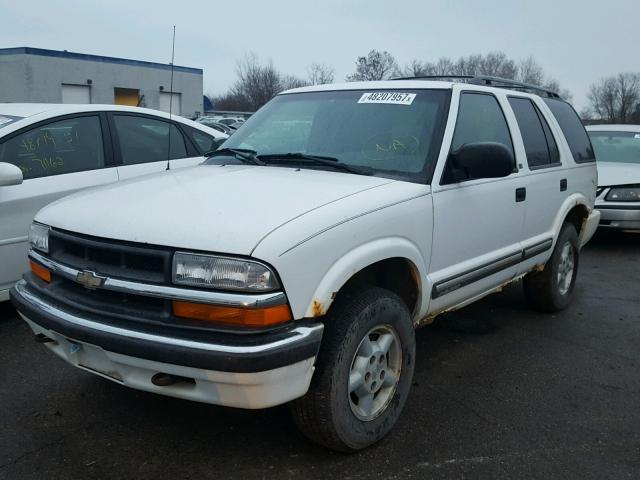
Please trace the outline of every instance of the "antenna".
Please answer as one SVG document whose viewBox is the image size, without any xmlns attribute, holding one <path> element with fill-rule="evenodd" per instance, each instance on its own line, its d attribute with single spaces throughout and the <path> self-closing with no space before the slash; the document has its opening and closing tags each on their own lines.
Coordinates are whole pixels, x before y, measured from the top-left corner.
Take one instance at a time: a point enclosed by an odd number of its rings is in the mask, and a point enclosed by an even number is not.
<svg viewBox="0 0 640 480">
<path fill-rule="evenodd" d="M 172 126 L 173 128 L 172 119 L 173 90 L 174 65 L 175 43 L 175 24 L 173 27 L 172 51 L 171 62 L 171 71 L 169 99 L 169 120 L 168 145 L 167 163 L 166 170 L 170 170 L 171 142 Z"/>
</svg>

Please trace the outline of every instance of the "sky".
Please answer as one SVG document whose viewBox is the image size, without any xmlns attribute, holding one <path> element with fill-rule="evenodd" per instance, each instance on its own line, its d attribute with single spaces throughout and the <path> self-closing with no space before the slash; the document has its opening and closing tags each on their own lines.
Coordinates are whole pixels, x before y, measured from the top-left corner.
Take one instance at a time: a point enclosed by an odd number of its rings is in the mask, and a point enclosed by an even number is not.
<svg viewBox="0 0 640 480">
<path fill-rule="evenodd" d="M 640 71 L 638 13 L 638 0 L 538 0 L 534 1 L 502 0 L 415 1 L 343 0 L 306 1 L 274 0 L 179 1 L 113 0 L 98 2 L 87 0 L 0 0 L 0 48 L 28 46 L 167 63 L 171 62 L 171 26 L 176 25 L 175 65 L 204 68 L 204 94 L 222 94 L 235 80 L 237 62 L 249 52 L 254 52 L 264 61 L 271 61 L 283 73 L 304 77 L 309 63 L 318 62 L 334 66 L 337 82 L 354 71 L 356 59 L 372 49 L 387 50 L 403 66 L 415 59 L 432 61 L 444 56 L 455 59 L 461 56 L 500 50 L 516 60 L 533 56 L 549 76 L 571 91 L 575 107 L 580 110 L 586 106 L 589 85 L 603 77 L 623 71 Z"/>
</svg>

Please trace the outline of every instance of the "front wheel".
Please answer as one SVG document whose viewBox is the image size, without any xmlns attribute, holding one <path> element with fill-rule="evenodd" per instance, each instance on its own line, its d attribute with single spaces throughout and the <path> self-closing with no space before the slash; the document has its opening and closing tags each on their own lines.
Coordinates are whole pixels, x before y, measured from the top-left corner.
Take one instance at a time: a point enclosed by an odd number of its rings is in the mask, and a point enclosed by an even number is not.
<svg viewBox="0 0 640 480">
<path fill-rule="evenodd" d="M 559 235 L 551 257 L 541 272 L 532 272 L 526 275 L 523 282 L 525 294 L 528 301 L 535 309 L 548 312 L 555 312 L 565 309 L 570 303 L 572 298 L 578 271 L 579 257 L 578 235 L 573 225 L 565 223 L 562 228 Z"/>
<path fill-rule="evenodd" d="M 329 448 L 340 451 L 353 451 L 364 448 L 378 441 L 388 433 L 400 415 L 410 389 L 414 367 L 415 345 L 414 331 L 409 312 L 403 301 L 394 293 L 378 287 L 369 287 L 351 294 L 345 294 L 338 299 L 325 319 L 325 331 L 311 386 L 307 394 L 292 403 L 291 408 L 294 419 L 301 431 L 310 439 Z"/>
</svg>

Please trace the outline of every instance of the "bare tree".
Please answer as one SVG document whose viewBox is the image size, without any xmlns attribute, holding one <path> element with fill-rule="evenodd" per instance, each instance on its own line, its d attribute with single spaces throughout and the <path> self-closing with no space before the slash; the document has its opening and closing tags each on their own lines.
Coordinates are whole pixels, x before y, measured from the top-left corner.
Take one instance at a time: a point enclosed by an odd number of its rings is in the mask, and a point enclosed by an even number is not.
<svg viewBox="0 0 640 480">
<path fill-rule="evenodd" d="M 306 80 L 292 75 L 281 75 L 280 86 L 280 91 L 296 88 L 307 86 L 310 84 Z"/>
<path fill-rule="evenodd" d="M 636 114 L 640 111 L 640 74 L 636 73 L 619 73 L 618 75 L 605 78 L 596 83 L 591 85 L 588 97 L 590 105 L 589 112 L 591 116 L 595 116 L 609 123 L 629 123 L 636 118 Z"/>
<path fill-rule="evenodd" d="M 371 50 L 366 57 L 358 57 L 356 64 L 356 72 L 347 76 L 346 81 L 362 81 L 383 80 L 388 79 L 397 74 L 399 70 L 396 60 L 391 54 L 386 51 L 381 52 L 376 50 Z"/>
<path fill-rule="evenodd" d="M 529 57 L 519 62 L 517 79 L 522 82 L 533 85 L 543 85 L 545 78 L 544 72 L 541 66 L 536 62 L 532 56 Z"/>
<path fill-rule="evenodd" d="M 243 111 L 253 111 L 253 107 L 249 100 L 244 97 L 230 92 L 225 93 L 225 94 L 217 96 L 209 96 L 211 102 L 214 110 Z"/>
<path fill-rule="evenodd" d="M 307 69 L 307 77 L 310 85 L 319 85 L 331 83 L 334 81 L 334 75 L 335 71 L 334 68 L 328 65 L 319 63 L 312 63 Z"/>
<path fill-rule="evenodd" d="M 237 65 L 236 72 L 238 77 L 230 92 L 235 96 L 246 99 L 252 110 L 256 110 L 272 98 L 282 90 L 282 79 L 280 74 L 275 68 L 271 61 L 262 65 L 258 57 L 255 53 L 248 53 Z"/>
<path fill-rule="evenodd" d="M 502 52 L 491 52 L 485 55 L 477 54 L 461 57 L 455 61 L 443 56 L 435 62 L 423 62 L 419 60 L 414 60 L 403 69 L 403 76 L 423 76 L 428 75 L 445 76 L 449 75 L 474 76 L 483 75 L 515 80 L 546 88 L 559 92 L 560 96 L 566 99 L 571 99 L 571 93 L 565 89 L 561 89 L 557 81 L 546 76 L 541 66 L 531 57 L 517 62 Z"/>
</svg>

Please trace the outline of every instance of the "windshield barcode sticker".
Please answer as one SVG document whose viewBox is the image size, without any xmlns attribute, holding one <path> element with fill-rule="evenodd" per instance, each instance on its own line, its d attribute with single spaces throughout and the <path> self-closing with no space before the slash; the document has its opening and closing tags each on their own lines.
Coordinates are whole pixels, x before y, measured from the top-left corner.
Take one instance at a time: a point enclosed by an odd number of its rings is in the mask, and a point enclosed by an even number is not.
<svg viewBox="0 0 640 480">
<path fill-rule="evenodd" d="M 358 103 L 390 104 L 402 105 L 411 105 L 416 96 L 416 93 L 387 92 L 367 92 L 362 95 L 358 101 Z"/>
<path fill-rule="evenodd" d="M 3 124 L 12 122 L 12 118 L 0 117 L 0 125 L 4 125 Z"/>
</svg>

